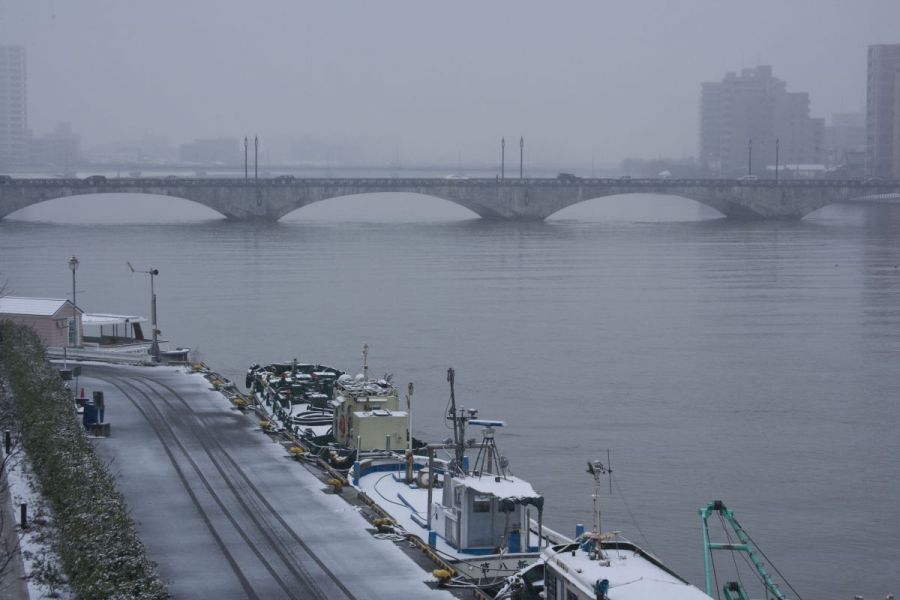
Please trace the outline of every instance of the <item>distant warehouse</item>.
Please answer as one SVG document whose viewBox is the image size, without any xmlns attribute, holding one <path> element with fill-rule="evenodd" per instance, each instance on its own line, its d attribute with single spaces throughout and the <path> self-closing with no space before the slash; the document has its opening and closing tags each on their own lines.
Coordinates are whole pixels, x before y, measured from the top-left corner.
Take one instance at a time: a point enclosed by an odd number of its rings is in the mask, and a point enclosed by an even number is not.
<svg viewBox="0 0 900 600">
<path fill-rule="evenodd" d="M 8 320 L 14 323 L 32 327 L 46 347 L 79 346 L 82 338 L 82 321 L 83 311 L 74 306 L 71 301 L 63 299 L 16 297 L 0 297 L 0 321 Z M 74 316 L 74 327 L 72 322 Z"/>
</svg>

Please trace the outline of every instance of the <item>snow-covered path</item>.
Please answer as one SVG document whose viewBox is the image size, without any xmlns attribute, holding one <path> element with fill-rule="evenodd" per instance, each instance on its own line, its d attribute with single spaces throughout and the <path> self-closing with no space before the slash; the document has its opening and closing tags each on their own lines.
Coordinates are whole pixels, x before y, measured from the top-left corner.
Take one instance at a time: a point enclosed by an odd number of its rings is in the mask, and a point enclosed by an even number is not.
<svg viewBox="0 0 900 600">
<path fill-rule="evenodd" d="M 198 374 L 188 374 L 178 368 L 86 365 L 79 385 L 89 393 L 104 390 L 107 421 L 111 423 L 112 437 L 95 441 L 98 453 L 110 464 L 148 550 L 175 598 L 204 598 L 387 599 L 452 598 L 448 592 L 430 589 L 424 582 L 431 577 L 390 542 L 373 538 L 366 530 L 368 523 L 343 499 L 322 492 L 323 483 L 288 457 L 282 447 L 255 431 L 255 421 L 238 412 Z"/>
</svg>

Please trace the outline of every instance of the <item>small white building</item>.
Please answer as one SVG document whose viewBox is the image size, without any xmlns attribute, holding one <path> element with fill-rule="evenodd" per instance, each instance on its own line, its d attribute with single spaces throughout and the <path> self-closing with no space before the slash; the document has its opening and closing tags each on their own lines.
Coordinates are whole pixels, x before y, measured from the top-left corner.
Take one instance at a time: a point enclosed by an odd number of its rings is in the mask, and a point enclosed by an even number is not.
<svg viewBox="0 0 900 600">
<path fill-rule="evenodd" d="M 0 297 L 0 321 L 7 320 L 17 324 L 30 326 L 34 329 L 46 347 L 80 346 L 83 338 L 82 321 L 83 311 L 72 304 L 69 300 L 61 299 L 18 297 Z"/>
</svg>

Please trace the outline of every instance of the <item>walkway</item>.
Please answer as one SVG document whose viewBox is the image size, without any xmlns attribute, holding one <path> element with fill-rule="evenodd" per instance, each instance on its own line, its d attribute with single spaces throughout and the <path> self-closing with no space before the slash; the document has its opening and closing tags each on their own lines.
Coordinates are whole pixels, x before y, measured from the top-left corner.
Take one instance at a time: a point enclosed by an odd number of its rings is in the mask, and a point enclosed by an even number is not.
<svg viewBox="0 0 900 600">
<path fill-rule="evenodd" d="M 335 495 L 322 492 L 324 484 L 307 469 L 291 460 L 281 446 L 259 433 L 253 420 L 235 409 L 200 376 L 169 367 L 86 366 L 79 385 L 89 392 L 104 390 L 107 421 L 111 423 L 112 437 L 95 441 L 99 455 L 110 464 L 148 550 L 175 598 L 208 599 L 402 599 L 451 598 L 450 593 L 430 589 L 424 582 L 432 578 L 390 541 L 375 539 L 367 529 L 369 525 L 354 507 Z"/>
</svg>

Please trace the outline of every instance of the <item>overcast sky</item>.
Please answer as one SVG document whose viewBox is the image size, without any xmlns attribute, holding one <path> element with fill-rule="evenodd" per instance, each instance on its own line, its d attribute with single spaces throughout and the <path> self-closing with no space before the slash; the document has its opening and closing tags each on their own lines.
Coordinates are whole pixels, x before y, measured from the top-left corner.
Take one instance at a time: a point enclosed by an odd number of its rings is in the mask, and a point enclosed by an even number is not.
<svg viewBox="0 0 900 600">
<path fill-rule="evenodd" d="M 0 41 L 28 48 L 29 126 L 39 135 L 68 120 L 87 144 L 164 133 L 173 144 L 200 137 L 297 135 L 366 140 L 395 150 L 405 163 L 495 161 L 501 135 L 515 147 L 523 134 L 530 160 L 560 164 L 618 163 L 623 157 L 695 156 L 700 82 L 719 80 L 726 72 L 768 63 L 791 90 L 811 93 L 813 117 L 865 107 L 866 47 L 874 43 L 900 43 L 900 0 L 761 0 L 733 2 L 727 0 L 543 1 L 340 1 L 262 0 L 243 2 L 223 0 L 0 0 Z"/>
</svg>

